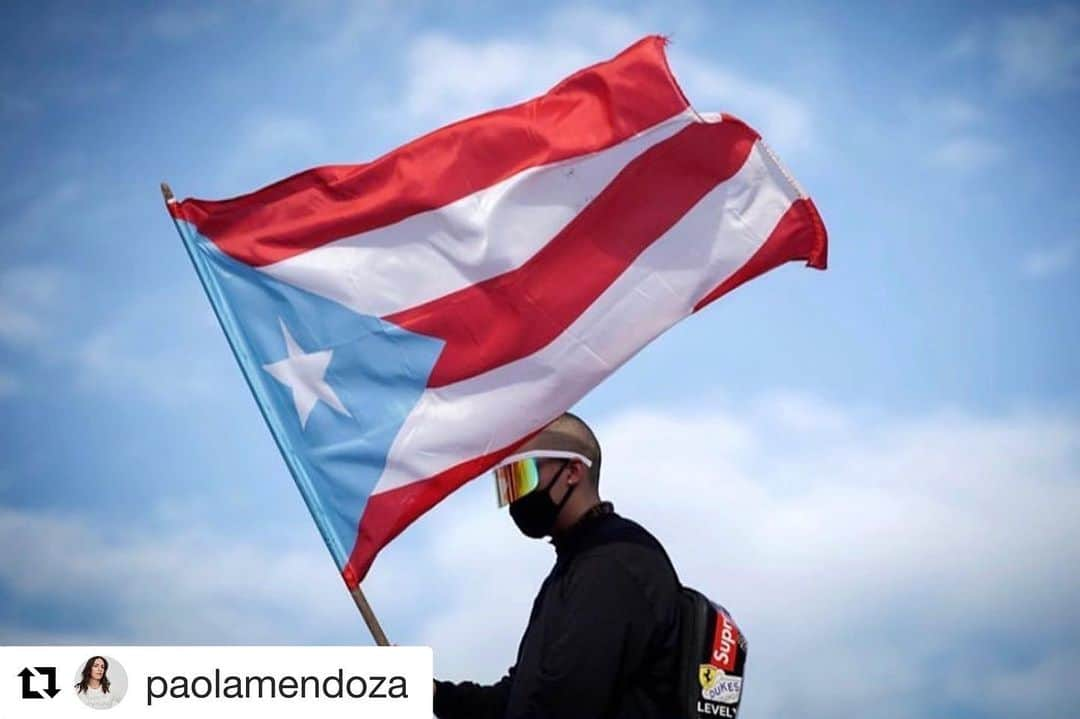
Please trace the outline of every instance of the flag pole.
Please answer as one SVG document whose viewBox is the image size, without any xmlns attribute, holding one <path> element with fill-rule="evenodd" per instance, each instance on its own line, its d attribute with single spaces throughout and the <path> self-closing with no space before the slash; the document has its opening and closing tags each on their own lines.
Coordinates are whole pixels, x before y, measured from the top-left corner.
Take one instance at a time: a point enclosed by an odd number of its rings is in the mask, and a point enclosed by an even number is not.
<svg viewBox="0 0 1080 719">
<path fill-rule="evenodd" d="M 380 624 L 359 585 L 349 590 L 359 611 L 378 646 L 389 646 L 390 643 Z"/>
<path fill-rule="evenodd" d="M 390 643 L 379 622 L 359 585 L 349 590 L 354 602 L 358 609 L 377 645 L 389 647 Z M 175 197 L 168 183 L 161 182 L 160 187 L 163 198 L 167 206 L 175 201 Z"/>
</svg>

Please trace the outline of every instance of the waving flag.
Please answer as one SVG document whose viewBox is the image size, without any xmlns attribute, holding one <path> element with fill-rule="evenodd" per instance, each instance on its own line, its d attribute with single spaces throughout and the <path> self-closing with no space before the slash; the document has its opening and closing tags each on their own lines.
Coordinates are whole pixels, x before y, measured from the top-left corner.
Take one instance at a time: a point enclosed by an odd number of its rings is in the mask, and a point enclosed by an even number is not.
<svg viewBox="0 0 1080 719">
<path fill-rule="evenodd" d="M 700 115 L 691 108 L 667 66 L 662 38 L 649 36 L 611 60 L 577 72 L 540 97 L 441 128 L 367 164 L 316 167 L 234 200 L 169 202 L 170 211 L 264 416 L 348 586 L 356 587 L 382 547 L 449 493 L 480 474 L 569 407 L 662 332 L 740 284 L 789 260 L 825 268 L 827 235 L 815 208 L 751 128 L 729 115 Z"/>
</svg>

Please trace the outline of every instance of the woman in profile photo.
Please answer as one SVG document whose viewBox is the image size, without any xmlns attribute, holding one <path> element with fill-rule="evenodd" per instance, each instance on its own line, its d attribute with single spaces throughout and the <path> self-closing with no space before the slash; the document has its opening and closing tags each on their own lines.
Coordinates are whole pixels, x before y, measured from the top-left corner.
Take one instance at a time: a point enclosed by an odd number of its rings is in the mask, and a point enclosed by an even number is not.
<svg viewBox="0 0 1080 719">
<path fill-rule="evenodd" d="M 108 662 L 103 656 L 94 656 L 87 661 L 82 671 L 81 680 L 75 686 L 76 694 L 86 705 L 96 709 L 107 709 L 117 704 L 119 700 L 114 693 L 110 693 L 110 682 L 107 676 Z"/>
</svg>

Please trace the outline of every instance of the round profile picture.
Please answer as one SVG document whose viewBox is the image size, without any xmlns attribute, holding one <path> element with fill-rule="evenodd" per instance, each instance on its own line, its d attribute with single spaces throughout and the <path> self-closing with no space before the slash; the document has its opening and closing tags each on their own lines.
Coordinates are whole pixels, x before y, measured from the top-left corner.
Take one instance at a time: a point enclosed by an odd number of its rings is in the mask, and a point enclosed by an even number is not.
<svg viewBox="0 0 1080 719">
<path fill-rule="evenodd" d="M 120 664 L 110 657 L 98 655 L 91 657 L 78 667 L 75 676 L 74 692 L 80 701 L 89 707 L 96 709 L 108 709 L 119 703 L 126 693 L 128 684 L 126 672 Z"/>
</svg>

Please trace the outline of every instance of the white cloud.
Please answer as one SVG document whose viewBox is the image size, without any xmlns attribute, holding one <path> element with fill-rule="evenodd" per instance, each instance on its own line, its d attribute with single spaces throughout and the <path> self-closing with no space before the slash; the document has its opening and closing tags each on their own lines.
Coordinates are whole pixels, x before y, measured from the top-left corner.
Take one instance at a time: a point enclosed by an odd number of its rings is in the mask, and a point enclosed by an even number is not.
<svg viewBox="0 0 1080 719">
<path fill-rule="evenodd" d="M 476 41 L 467 40 L 444 33 L 426 33 L 413 41 L 406 56 L 406 84 L 398 114 L 407 116 L 427 129 L 505 105 L 521 102 L 546 91 L 572 72 L 611 56 L 649 32 L 634 18 L 623 14 L 586 7 L 556 9 L 528 34 Z"/>
<path fill-rule="evenodd" d="M 819 399 L 796 393 L 781 390 L 765 394 L 755 404 L 753 412 L 778 427 L 782 427 L 789 431 L 802 434 L 836 433 L 849 430 L 854 419 L 849 412 L 844 412 Z"/>
<path fill-rule="evenodd" d="M 1 190 L 10 194 L 11 198 L 17 201 L 22 210 L 7 222 L 0 226 L 0 237 L 8 245 L 32 246 L 52 239 L 60 227 L 61 221 L 71 217 L 73 209 L 85 198 L 86 187 L 81 180 L 71 180 L 51 181 L 43 187 L 27 187 L 27 183 L 6 187 Z M 70 165 L 77 166 L 82 159 L 76 154 L 69 158 Z"/>
<path fill-rule="evenodd" d="M 78 294 L 77 277 L 68 271 L 47 265 L 26 265 L 0 271 L 0 347 L 8 346 L 28 352 L 38 363 L 67 372 L 76 387 L 87 391 L 112 393 L 125 401 L 149 400 L 173 406 L 219 400 L 221 392 L 243 391 L 243 385 L 235 384 L 236 368 L 212 311 L 201 296 L 202 312 L 185 312 L 176 298 L 188 292 L 199 294 L 197 286 L 161 288 L 102 315 L 98 324 L 72 326 L 65 315 L 66 303 Z M 14 393 L 20 388 L 13 377 L 0 375 L 0 395 Z"/>
<path fill-rule="evenodd" d="M 964 706 L 980 716 L 1009 715 L 1018 691 L 1031 715 L 1059 713 L 1080 699 L 1073 677 L 1080 668 L 1080 612 L 1075 601 L 1080 592 L 1080 476 L 1080 419 L 1028 412 L 996 418 L 949 411 L 904 419 L 846 410 L 815 398 L 777 392 L 743 407 L 716 406 L 696 412 L 629 411 L 595 423 L 605 449 L 604 489 L 622 513 L 641 521 L 663 540 L 686 583 L 708 592 L 732 611 L 751 641 L 751 680 L 745 707 L 757 716 L 849 717 L 933 714 L 944 706 Z M 0 627 L 8 641 L 111 642 L 217 642 L 366 641 L 366 635 L 313 529 L 303 545 L 264 544 L 222 536 L 212 528 L 159 519 L 153 532 L 118 526 L 94 527 L 81 518 L 32 511 L 0 510 L 0 544 L 21 549 L 0 554 L 0 585 L 17 608 L 55 597 L 56 586 L 79 586 L 77 617 L 102 616 L 101 626 L 61 632 L 41 623 Z M 535 592 L 553 560 L 550 546 L 519 537 L 505 513 L 495 510 L 491 485 L 484 478 L 452 496 L 394 543 L 377 562 L 364 587 L 393 641 L 434 645 L 439 676 L 494 681 L 511 662 Z"/>
<path fill-rule="evenodd" d="M 296 171 L 296 167 L 307 167 L 315 164 L 312 158 L 325 155 L 325 135 L 315 123 L 298 116 L 268 111 L 251 115 L 237 132 L 229 151 L 225 156 L 216 191 L 227 196 L 249 191 L 254 187 L 259 187 L 287 176 Z"/>
<path fill-rule="evenodd" d="M 401 108 L 408 117 L 436 126 L 529 98 L 544 91 L 570 72 L 589 63 L 589 56 L 583 48 L 556 42 L 551 44 L 506 40 L 494 40 L 481 43 L 471 43 L 443 34 L 427 34 L 413 42 L 407 54 L 407 83 Z"/>
<path fill-rule="evenodd" d="M 808 105 L 795 95 L 712 63 L 676 47 L 671 52 L 673 69 L 686 93 L 699 111 L 722 111 L 731 113 L 757 129 L 765 140 L 783 154 L 806 150 L 815 144 L 813 115 Z"/>
<path fill-rule="evenodd" d="M 265 546 L 220 536 L 204 527 L 193 527 L 183 532 L 167 534 L 129 530 L 118 534 L 115 527 L 96 527 L 77 517 L 0 508 L 0 544 L 9 549 L 0 555 L 0 586 L 27 607 L 46 599 L 53 607 L 66 601 L 61 587 L 77 587 L 69 617 L 87 621 L 83 628 L 62 632 L 10 625 L 3 628 L 5 642 L 52 641 L 66 643 L 124 642 L 157 643 L 248 643 L 326 641 L 344 626 L 357 629 L 352 639 L 362 643 L 365 637 L 329 558 L 316 541 L 302 547 Z"/>
<path fill-rule="evenodd" d="M 297 2 L 287 1 L 277 3 L 281 20 L 290 27 L 302 32 L 309 32 L 318 38 L 311 50 L 323 61 L 340 63 L 350 58 L 365 58 L 363 51 L 372 36 L 384 37 L 412 34 L 418 18 L 426 9 L 426 5 L 410 0 L 312 0 Z"/>
<path fill-rule="evenodd" d="M 185 289 L 162 288 L 117 311 L 102 325 L 91 328 L 65 358 L 74 367 L 76 385 L 87 391 L 109 393 L 126 401 L 151 401 L 172 406 L 191 404 L 203 405 L 218 400 L 223 393 L 234 391 L 244 392 L 242 383 L 238 385 L 235 365 L 211 308 L 203 302 L 201 311 L 195 313 L 180 311 L 185 305 L 176 299 L 196 289 L 189 284 Z"/>
<path fill-rule="evenodd" d="M 980 62 L 989 65 L 1000 88 L 1015 94 L 1043 94 L 1074 90 L 1080 85 L 1080 45 L 1076 40 L 1080 32 L 1080 10 L 1073 6 L 1060 4 L 1018 11 L 1008 11 L 995 16 L 985 15 L 964 30 L 945 49 L 941 56 L 948 62 Z"/>
<path fill-rule="evenodd" d="M 961 136 L 950 140 L 939 146 L 931 155 L 929 159 L 931 164 L 948 170 L 962 172 L 977 172 L 992 166 L 1003 159 L 1006 153 L 1004 148 L 998 143 L 976 136 Z"/>
<path fill-rule="evenodd" d="M 404 117 L 415 127 L 425 130 L 478 113 L 525 100 L 543 92 L 574 71 L 610 57 L 645 35 L 663 29 L 650 19 L 587 7 L 557 9 L 529 35 L 477 41 L 466 40 L 444 33 L 425 34 L 414 40 L 406 56 L 406 83 L 399 106 L 387 119 L 399 123 Z M 698 111 L 728 111 L 756 127 L 770 143 L 782 152 L 800 150 L 813 145 L 813 117 L 808 105 L 793 94 L 728 67 L 719 66 L 674 43 L 669 49 L 673 71 Z"/>
<path fill-rule="evenodd" d="M 51 320 L 57 311 L 56 303 L 64 289 L 67 281 L 65 274 L 57 268 L 46 266 L 19 266 L 0 271 L 0 341 L 19 346 L 36 345 L 51 334 Z"/>
<path fill-rule="evenodd" d="M 1014 89 L 1034 91 L 1053 91 L 1073 89 L 1080 83 L 1080 11 L 1073 6 L 1060 5 L 1027 13 L 1010 16 L 1002 20 L 995 50 L 1005 84 Z"/>
<path fill-rule="evenodd" d="M 1080 247 L 1077 242 L 1071 243 L 1062 243 L 1055 246 L 1040 248 L 1032 251 L 1024 258 L 1022 267 L 1025 274 L 1033 278 L 1042 278 L 1058 274 L 1071 268 L 1080 254 Z"/>
<path fill-rule="evenodd" d="M 644 523 L 665 542 L 685 581 L 712 594 L 731 609 L 751 639 L 751 679 L 745 709 L 759 716 L 835 716 L 864 716 L 928 714 L 946 705 L 973 707 L 986 716 L 1010 714 L 1007 687 L 1038 686 L 1024 696 L 1026 710 L 1036 715 L 1080 698 L 1070 675 L 1080 670 L 1080 655 L 1060 649 L 1078 642 L 1080 575 L 1071 570 L 1080 560 L 1080 420 L 1027 413 L 994 419 L 953 412 L 913 418 L 873 418 L 805 397 L 775 395 L 745 409 L 718 408 L 696 414 L 626 413 L 597 424 L 605 452 L 605 488 L 621 512 Z M 375 566 L 370 584 L 376 608 L 401 596 L 382 574 L 397 565 L 420 566 L 429 590 L 413 600 L 426 617 L 407 639 L 434 645 L 438 672 L 447 677 L 495 680 L 511 662 L 534 592 L 552 562 L 549 547 L 517 537 L 507 517 L 489 508 L 490 488 L 481 480 L 441 506 L 412 537 L 407 555 L 394 547 Z"/>
<path fill-rule="evenodd" d="M 544 24 L 544 32 L 549 40 L 561 41 L 585 48 L 594 47 L 610 55 L 616 53 L 648 34 L 670 34 L 669 18 L 649 17 L 647 8 L 637 9 L 633 15 L 588 5 L 564 5 L 551 12 Z M 602 60 L 602 55 L 591 60 L 589 64 Z"/>
</svg>

